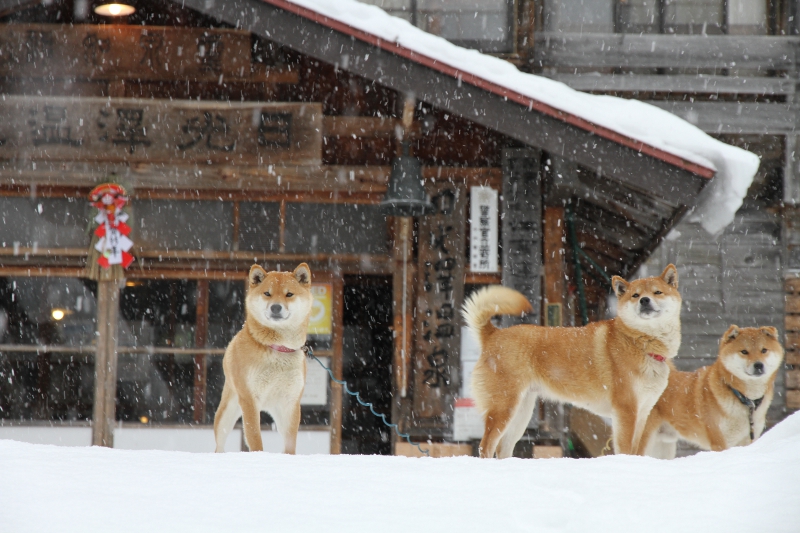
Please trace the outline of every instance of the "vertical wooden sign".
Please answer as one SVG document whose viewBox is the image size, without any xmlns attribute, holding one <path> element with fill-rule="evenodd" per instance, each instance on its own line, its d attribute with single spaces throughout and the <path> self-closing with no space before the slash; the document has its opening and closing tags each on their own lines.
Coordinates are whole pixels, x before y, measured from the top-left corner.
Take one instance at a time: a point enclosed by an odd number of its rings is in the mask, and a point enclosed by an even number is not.
<svg viewBox="0 0 800 533">
<path fill-rule="evenodd" d="M 540 168 L 540 152 L 527 149 L 508 149 L 503 152 L 502 245 L 502 284 L 517 290 L 524 294 L 533 305 L 533 313 L 524 318 L 523 322 L 541 325 L 541 297 L 542 243 L 542 198 Z M 508 323 L 517 323 L 517 320 L 509 319 Z"/>
<path fill-rule="evenodd" d="M 415 356 L 414 399 L 415 418 L 437 418 L 432 426 L 438 425 L 442 416 L 451 416 L 454 398 L 459 390 L 460 362 L 460 314 L 464 293 L 466 213 L 466 189 L 446 182 L 426 187 L 436 208 L 436 213 L 420 218 L 416 325 L 417 337 L 417 348 Z"/>
</svg>

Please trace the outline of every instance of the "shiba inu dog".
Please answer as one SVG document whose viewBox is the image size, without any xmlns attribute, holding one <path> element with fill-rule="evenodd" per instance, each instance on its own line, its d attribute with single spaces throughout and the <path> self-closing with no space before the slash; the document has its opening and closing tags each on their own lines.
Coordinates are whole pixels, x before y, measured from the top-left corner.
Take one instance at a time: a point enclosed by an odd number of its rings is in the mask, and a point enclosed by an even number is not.
<svg viewBox="0 0 800 533">
<path fill-rule="evenodd" d="M 778 339 L 778 331 L 773 327 L 743 328 L 733 325 L 722 335 L 717 359 L 712 365 L 690 372 L 671 371 L 667 387 L 651 412 L 640 445 L 640 451 L 652 457 L 675 458 L 677 438 L 681 438 L 707 450 L 723 450 L 733 446 L 746 445 L 759 437 L 764 430 L 766 413 L 772 401 L 776 376 L 784 357 L 784 351 Z"/>
<path fill-rule="evenodd" d="M 575 404 L 599 415 L 612 417 L 614 446 L 617 453 L 635 454 L 648 416 L 667 384 L 670 368 L 667 362 L 676 355 L 681 341 L 680 319 L 681 297 L 678 291 L 678 273 L 674 265 L 669 265 L 659 277 L 650 277 L 628 283 L 617 275 L 611 280 L 618 299 L 618 316 L 613 319 L 573 328 L 520 325 L 498 330 L 490 320 L 497 314 L 520 314 L 531 310 L 531 305 L 522 294 L 509 288 L 494 286 L 480 290 L 465 303 L 463 313 L 467 323 L 479 340 L 482 351 L 472 377 L 473 396 L 484 415 L 485 429 L 480 448 L 481 457 L 509 457 L 528 424 L 538 397 Z"/>
<path fill-rule="evenodd" d="M 223 360 L 225 382 L 219 407 L 215 415 L 214 428 L 217 452 L 223 452 L 225 442 L 237 419 L 242 416 L 245 439 L 250 451 L 263 451 L 260 423 L 260 411 L 266 411 L 271 415 L 284 442 L 284 453 L 294 454 L 301 413 L 300 400 L 304 390 L 306 371 L 306 359 L 303 351 L 313 302 L 310 268 L 303 262 L 292 272 L 267 272 L 258 265 L 253 265 L 249 273 L 249 286 L 245 302 L 246 318 L 244 326 L 227 347 Z"/>
</svg>

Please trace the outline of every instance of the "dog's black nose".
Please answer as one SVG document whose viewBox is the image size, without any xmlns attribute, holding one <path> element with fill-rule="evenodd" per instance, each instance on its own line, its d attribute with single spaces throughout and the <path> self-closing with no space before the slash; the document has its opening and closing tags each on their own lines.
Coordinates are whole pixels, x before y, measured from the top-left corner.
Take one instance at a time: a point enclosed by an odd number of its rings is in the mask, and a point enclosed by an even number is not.
<svg viewBox="0 0 800 533">
<path fill-rule="evenodd" d="M 753 368 L 754 374 L 759 375 L 763 374 L 764 372 L 764 364 L 760 362 L 756 362 L 755 364 L 754 362 Z"/>
<path fill-rule="evenodd" d="M 646 306 L 650 304 L 650 298 L 648 297 L 642 297 L 640 300 L 641 305 Z"/>
<path fill-rule="evenodd" d="M 282 310 L 282 306 L 279 304 L 273 304 L 270 308 L 273 314 L 279 314 Z"/>
</svg>

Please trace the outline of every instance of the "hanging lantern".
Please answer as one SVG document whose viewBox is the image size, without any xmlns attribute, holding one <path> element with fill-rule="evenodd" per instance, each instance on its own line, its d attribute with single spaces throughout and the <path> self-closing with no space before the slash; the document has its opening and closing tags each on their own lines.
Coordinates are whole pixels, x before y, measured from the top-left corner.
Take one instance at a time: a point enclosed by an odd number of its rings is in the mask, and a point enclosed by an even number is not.
<svg viewBox="0 0 800 533">
<path fill-rule="evenodd" d="M 424 188 L 422 178 L 421 165 L 418 159 L 409 155 L 409 142 L 402 142 L 403 154 L 393 160 L 389 182 L 385 196 L 380 205 L 381 212 L 387 216 L 420 216 L 428 214 L 434 211 L 434 207 Z"/>
<path fill-rule="evenodd" d="M 87 263 L 87 277 L 96 280 L 118 280 L 124 278 L 124 271 L 135 259 L 129 252 L 134 243 L 128 237 L 132 229 L 127 223 L 128 215 L 122 211 L 128 200 L 125 189 L 118 184 L 107 183 L 95 187 L 90 193 L 89 198 L 91 203 L 98 211 L 94 220 L 98 225 L 93 234 L 89 259 Z"/>
</svg>

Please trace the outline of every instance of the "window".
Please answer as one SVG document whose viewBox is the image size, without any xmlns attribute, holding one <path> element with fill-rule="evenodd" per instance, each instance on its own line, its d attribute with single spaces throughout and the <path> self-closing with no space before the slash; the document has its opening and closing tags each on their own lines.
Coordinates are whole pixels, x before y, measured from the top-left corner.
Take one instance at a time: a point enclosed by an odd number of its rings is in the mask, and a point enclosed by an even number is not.
<svg viewBox="0 0 800 533">
<path fill-rule="evenodd" d="M 0 281 L 0 419 L 33 420 L 89 420 L 92 416 L 94 377 L 94 354 L 96 324 L 97 286 L 95 282 L 72 278 L 2 277 Z"/>
<path fill-rule="evenodd" d="M 720 34 L 727 33 L 726 0 L 618 0 L 617 7 L 617 30 L 624 33 L 664 33 L 687 34 Z"/>
</svg>

